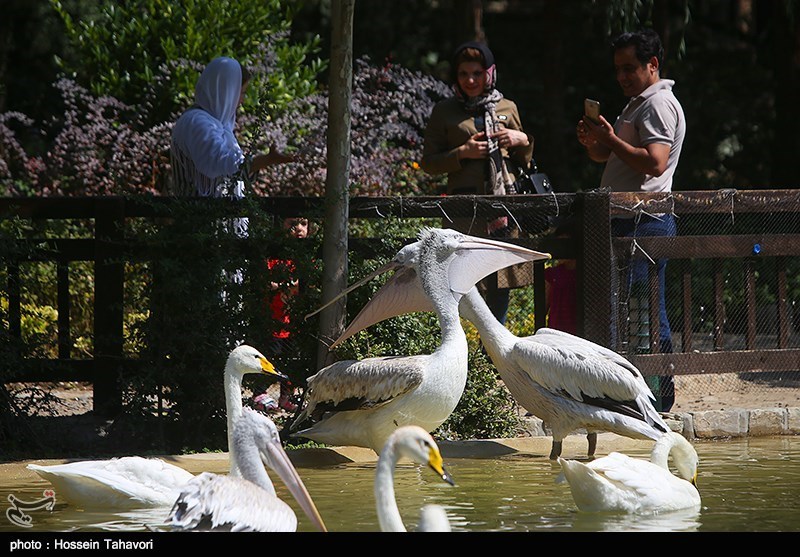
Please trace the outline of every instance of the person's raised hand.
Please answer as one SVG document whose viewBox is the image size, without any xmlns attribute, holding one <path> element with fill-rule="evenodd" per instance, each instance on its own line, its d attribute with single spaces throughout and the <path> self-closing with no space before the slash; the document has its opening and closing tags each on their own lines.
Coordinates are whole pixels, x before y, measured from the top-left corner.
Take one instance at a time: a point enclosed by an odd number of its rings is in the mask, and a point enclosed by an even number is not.
<svg viewBox="0 0 800 557">
<path fill-rule="evenodd" d="M 604 116 L 600 115 L 598 124 L 593 122 L 586 116 L 579 124 L 579 140 L 583 144 L 587 146 L 598 143 L 608 146 L 611 138 L 615 135 L 613 126 L 606 120 Z M 586 131 L 584 136 L 585 142 L 581 140 L 580 127 L 582 123 Z"/>
</svg>

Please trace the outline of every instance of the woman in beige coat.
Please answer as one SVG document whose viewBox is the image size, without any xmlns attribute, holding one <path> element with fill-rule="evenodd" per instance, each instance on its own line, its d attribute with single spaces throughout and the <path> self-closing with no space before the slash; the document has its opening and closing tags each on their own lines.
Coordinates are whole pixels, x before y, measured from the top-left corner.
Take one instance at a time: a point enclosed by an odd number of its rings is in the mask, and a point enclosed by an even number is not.
<svg viewBox="0 0 800 557">
<path fill-rule="evenodd" d="M 435 105 L 426 127 L 421 167 L 429 174 L 447 174 L 447 195 L 506 195 L 517 176 L 518 169 L 527 167 L 532 157 L 534 138 L 524 132 L 516 104 L 504 96 L 496 87 L 496 68 L 493 54 L 486 45 L 473 41 L 459 45 L 454 54 L 454 96 L 443 100 Z M 498 320 L 504 323 L 508 306 L 509 289 L 505 287 L 498 288 L 498 274 L 485 279 L 487 303 Z M 451 226 L 466 233 L 502 238 L 512 236 L 507 217 L 502 217 L 487 223 L 486 230 L 469 230 L 472 219 L 455 219 Z M 502 287 L 509 283 L 501 278 Z"/>
</svg>

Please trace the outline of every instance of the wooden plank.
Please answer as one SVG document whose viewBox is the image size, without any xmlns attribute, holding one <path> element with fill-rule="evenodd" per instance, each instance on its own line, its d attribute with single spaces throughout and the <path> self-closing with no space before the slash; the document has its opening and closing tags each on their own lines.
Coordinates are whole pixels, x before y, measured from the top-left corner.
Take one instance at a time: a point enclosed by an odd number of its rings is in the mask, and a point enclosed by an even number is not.
<svg viewBox="0 0 800 557">
<path fill-rule="evenodd" d="M 671 192 L 667 193 L 613 192 L 607 195 L 611 201 L 609 214 L 613 216 L 633 216 L 638 210 L 653 214 L 672 212 L 681 214 L 760 213 L 789 213 L 800 212 L 800 193 L 796 190 L 729 190 Z M 406 218 L 419 218 L 432 215 L 441 216 L 441 208 L 450 209 L 464 206 L 465 199 L 472 198 L 483 208 L 490 209 L 498 202 L 514 208 L 567 208 L 582 194 L 558 193 L 550 195 L 482 196 L 432 196 L 398 197 L 361 196 L 350 199 L 351 216 L 361 218 L 383 218 L 369 207 L 385 207 L 389 214 Z M 0 218 L 18 217 L 38 219 L 93 218 L 95 200 L 101 197 L 69 197 L 65 198 L 0 198 Z M 126 217 L 169 216 L 169 211 L 176 204 L 196 203 L 208 206 L 225 205 L 228 200 L 171 198 L 166 196 L 138 199 L 104 196 L 106 200 L 123 199 Z M 280 215 L 306 214 L 324 210 L 324 197 L 287 196 L 283 197 L 261 197 L 253 199 L 262 210 Z"/>
<path fill-rule="evenodd" d="M 755 348 L 756 328 L 756 294 L 755 275 L 752 258 L 746 258 L 744 261 L 745 289 L 745 297 L 747 317 L 746 330 L 746 347 L 751 350 Z"/>
<path fill-rule="evenodd" d="M 584 282 L 585 287 L 582 292 L 582 299 L 578 301 L 585 306 L 584 323 L 584 337 L 603 346 L 611 346 L 611 331 L 612 315 L 611 311 L 612 289 L 612 263 L 614 259 L 612 251 L 610 222 L 608 218 L 609 211 L 608 196 L 598 193 L 587 193 L 583 199 L 584 227 L 582 231 L 584 245 L 582 257 L 584 262 L 586 275 L 592 277 L 591 281 Z M 617 341 L 621 337 L 622 333 L 617 335 Z"/>
<path fill-rule="evenodd" d="M 714 276 L 714 305 L 715 309 L 714 318 L 714 333 L 713 337 L 715 350 L 722 350 L 724 347 L 724 330 L 725 316 L 724 293 L 724 278 L 722 272 L 722 260 L 715 259 L 713 262 Z"/>
<path fill-rule="evenodd" d="M 48 261 L 55 262 L 90 261 L 94 260 L 95 243 L 94 239 L 34 239 L 1 240 L 0 243 L 5 251 L 20 253 L 25 253 L 24 260 L 29 261 Z"/>
<path fill-rule="evenodd" d="M 4 379 L 5 383 L 22 382 L 66 382 L 77 381 L 94 383 L 97 378 L 96 365 L 95 360 L 68 360 L 28 359 L 22 361 L 21 365 L 8 373 Z"/>
<path fill-rule="evenodd" d="M 27 382 L 69 382 L 74 381 L 94 383 L 99 379 L 104 371 L 98 367 L 98 362 L 93 359 L 60 359 L 30 358 L 20 361 L 18 366 L 4 374 L 4 383 Z M 133 359 L 118 358 L 114 363 L 115 367 L 129 373 L 142 372 L 145 366 L 151 366 L 149 362 Z"/>
<path fill-rule="evenodd" d="M 763 213 L 779 213 L 800 212 L 800 190 L 744 190 L 727 189 L 723 190 L 646 193 L 642 192 L 611 192 L 611 216 L 632 216 L 637 212 L 643 211 L 652 214 L 664 213 L 689 214 Z"/>
<path fill-rule="evenodd" d="M 28 219 L 56 219 L 93 218 L 94 214 L 94 197 L 32 197 L 30 198 L 0 198 L 0 218 L 18 217 Z"/>
<path fill-rule="evenodd" d="M 111 417 L 117 414 L 122 408 L 121 393 L 117 380 L 119 370 L 114 362 L 123 355 L 123 318 L 124 266 L 114 245 L 122 239 L 124 226 L 124 203 L 119 198 L 97 199 L 96 216 L 95 290 L 94 319 L 94 337 L 95 357 L 100 373 L 95 382 L 94 410 L 99 415 Z"/>
<path fill-rule="evenodd" d="M 653 375 L 689 375 L 752 372 L 796 371 L 800 369 L 800 349 L 790 349 L 786 350 L 737 350 L 722 352 L 704 352 L 630 355 L 626 357 L 646 376 Z"/>
<path fill-rule="evenodd" d="M 778 319 L 778 349 L 784 349 L 788 348 L 789 338 L 788 298 L 787 293 L 786 261 L 784 257 L 779 257 L 776 262 L 776 275 L 777 297 Z"/>
<path fill-rule="evenodd" d="M 650 264 L 648 267 L 649 321 L 650 353 L 656 353 L 661 352 L 661 345 L 660 340 L 661 336 L 660 329 L 660 287 L 658 278 L 657 265 Z"/>
<path fill-rule="evenodd" d="M 575 296 L 579 297 L 580 293 L 584 291 L 588 283 L 585 270 L 585 261 L 580 255 L 585 248 L 585 235 L 576 231 L 577 238 L 574 239 L 576 243 L 574 252 L 566 254 L 566 257 L 575 259 L 576 271 L 576 284 Z M 576 333 L 580 336 L 585 336 L 586 305 L 578 300 L 576 300 Z M 578 211 L 575 215 L 576 223 L 574 230 L 579 231 L 585 230 L 585 226 L 584 217 L 582 211 Z"/>
<path fill-rule="evenodd" d="M 544 276 L 545 265 L 543 261 L 535 261 L 533 264 L 534 268 L 533 275 L 534 280 L 533 284 L 534 300 L 534 325 L 537 330 L 547 325 L 546 319 L 547 315 L 546 306 L 546 284 Z"/>
<path fill-rule="evenodd" d="M 58 336 L 58 354 L 60 359 L 70 359 L 71 343 L 70 318 L 69 269 L 68 264 L 62 262 L 57 264 L 57 286 Z"/>
<path fill-rule="evenodd" d="M 688 260 L 684 260 L 682 265 L 683 269 L 683 286 L 682 290 L 683 302 L 683 319 L 682 342 L 682 351 L 688 352 L 692 351 L 693 337 L 692 302 L 692 285 L 691 262 Z"/>
<path fill-rule="evenodd" d="M 800 252 L 800 234 L 746 234 L 744 235 L 718 235 L 663 237 L 640 237 L 635 240 L 643 250 L 637 250 L 633 256 L 643 258 L 648 256 L 653 259 L 661 258 L 676 259 L 741 258 L 753 256 L 756 243 L 760 246 L 758 257 L 797 256 Z M 630 251 L 631 238 L 613 238 L 615 249 Z"/>
</svg>

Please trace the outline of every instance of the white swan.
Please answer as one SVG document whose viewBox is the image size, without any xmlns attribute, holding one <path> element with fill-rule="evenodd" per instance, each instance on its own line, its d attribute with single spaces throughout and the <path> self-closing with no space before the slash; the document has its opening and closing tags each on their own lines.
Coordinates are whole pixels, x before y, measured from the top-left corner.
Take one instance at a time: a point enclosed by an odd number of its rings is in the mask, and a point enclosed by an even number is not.
<svg viewBox="0 0 800 557">
<path fill-rule="evenodd" d="M 407 458 L 418 464 L 428 465 L 442 480 L 454 486 L 452 478 L 445 469 L 439 448 L 428 432 L 418 426 L 404 426 L 394 431 L 387 441 L 379 456 L 376 472 L 374 487 L 376 506 L 381 532 L 407 532 L 397 505 L 393 481 L 396 465 L 401 458 Z M 429 504 L 424 506 L 421 512 L 418 531 L 451 531 L 449 520 L 444 509 L 438 505 Z"/>
<path fill-rule="evenodd" d="M 59 499 L 82 508 L 132 508 L 169 506 L 173 504 L 180 488 L 194 476 L 190 472 L 157 458 L 143 458 L 136 455 L 110 459 L 82 461 L 50 466 L 30 464 L 26 467 L 52 484 Z M 236 475 L 234 452 L 231 441 L 233 422 L 242 414 L 242 381 L 245 374 L 262 373 L 285 378 L 260 352 L 251 346 L 241 345 L 229 354 L 225 367 L 224 382 L 228 427 L 228 440 L 231 474 Z"/>
<path fill-rule="evenodd" d="M 402 425 L 417 425 L 431 432 L 449 417 L 462 395 L 467 375 L 468 346 L 458 313 L 458 299 L 484 277 L 511 264 L 547 258 L 551 256 L 506 243 L 465 235 L 454 230 L 427 228 L 420 232 L 419 241 L 404 247 L 389 263 L 371 276 L 390 270 L 398 270 L 364 308 L 344 334 L 333 344 L 332 348 L 376 317 L 370 308 L 380 307 L 382 311 L 392 311 L 391 316 L 410 311 L 435 310 L 439 317 L 442 338 L 440 346 L 431 355 L 395 356 L 339 361 L 319 371 L 307 380 L 306 406 L 291 426 L 292 435 L 334 445 L 350 445 L 370 448 L 379 453 L 391 433 Z M 369 277 L 337 296 L 342 296 L 370 278 Z M 404 289 L 403 285 L 418 283 L 421 287 Z M 312 421 L 310 426 L 297 430 L 308 420 Z M 373 323 L 385 318 L 378 316 Z"/>
<path fill-rule="evenodd" d="M 684 509 L 699 508 L 701 501 L 696 485 L 698 456 L 693 446 L 681 434 L 670 432 L 657 441 L 652 450 L 650 460 L 636 459 L 617 452 L 612 452 L 607 456 L 585 463 L 574 460 L 558 459 L 563 471 L 563 476 L 568 483 L 574 500 L 580 510 L 590 512 L 611 511 L 633 513 L 657 513 Z M 670 454 L 680 477 L 673 475 L 668 466 Z"/>
<path fill-rule="evenodd" d="M 434 504 L 425 504 L 420 511 L 420 516 L 417 531 L 422 532 L 451 532 L 452 528 L 445 510 L 442 506 Z"/>
<path fill-rule="evenodd" d="M 282 446 L 277 428 L 269 418 L 246 407 L 234 426 L 231 449 L 242 477 L 227 476 L 204 472 L 186 482 L 174 503 L 167 521 L 173 530 L 184 531 L 223 531 L 294 532 L 297 528 L 297 518 L 292 508 L 278 497 L 265 468 L 264 464 L 277 473 L 305 513 L 319 531 L 327 531 L 324 522 L 300 477 Z"/>
<path fill-rule="evenodd" d="M 611 350 L 571 334 L 548 328 L 539 329 L 534 335 L 520 338 L 512 333 L 496 319 L 476 289 L 472 289 L 461 301 L 459 308 L 463 316 L 475 325 L 485 348 L 500 376 L 512 395 L 521 405 L 548 424 L 552 431 L 553 443 L 549 459 L 555 460 L 561 453 L 563 438 L 574 430 L 585 428 L 589 433 L 589 457 L 594 455 L 597 431 L 609 431 L 626 437 L 656 440 L 670 430 L 653 405 L 654 397 L 640 371 L 622 356 Z"/>
</svg>

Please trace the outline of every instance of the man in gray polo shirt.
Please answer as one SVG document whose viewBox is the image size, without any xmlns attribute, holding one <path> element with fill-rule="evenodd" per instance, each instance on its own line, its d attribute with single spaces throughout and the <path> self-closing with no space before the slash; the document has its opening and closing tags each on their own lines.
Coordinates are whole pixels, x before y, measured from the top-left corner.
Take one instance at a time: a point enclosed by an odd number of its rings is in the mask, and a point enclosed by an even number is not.
<svg viewBox="0 0 800 557">
<path fill-rule="evenodd" d="M 672 90 L 675 81 L 660 78 L 660 71 L 663 60 L 663 48 L 659 37 L 653 30 L 647 30 L 619 35 L 612 43 L 615 73 L 623 94 L 631 99 L 612 125 L 601 115 L 596 123 L 585 116 L 577 125 L 577 136 L 591 160 L 606 163 L 600 186 L 615 191 L 672 192 L 673 176 L 677 167 L 686 129 L 684 113 Z M 643 213 L 635 217 L 612 219 L 612 233 L 616 236 L 676 236 L 676 226 L 673 214 L 649 215 Z M 629 276 L 630 306 L 638 304 L 641 311 L 646 303 L 647 260 L 634 259 Z M 665 305 L 665 277 L 666 259 L 657 261 L 660 286 L 660 353 L 672 352 L 671 331 Z M 674 402 L 674 384 L 672 376 L 661 376 L 657 394 L 662 411 L 668 411 Z M 639 349 L 651 349 L 640 344 Z"/>
</svg>

